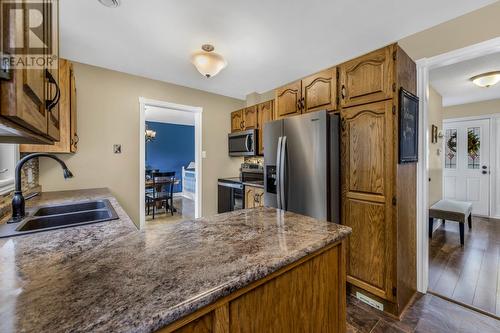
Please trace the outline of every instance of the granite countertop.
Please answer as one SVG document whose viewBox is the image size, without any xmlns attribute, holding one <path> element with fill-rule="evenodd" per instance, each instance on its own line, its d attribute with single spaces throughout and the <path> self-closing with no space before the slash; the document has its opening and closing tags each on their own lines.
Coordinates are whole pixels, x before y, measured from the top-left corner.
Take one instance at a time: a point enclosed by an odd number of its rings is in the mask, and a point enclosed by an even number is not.
<svg viewBox="0 0 500 333">
<path fill-rule="evenodd" d="M 259 208 L 232 212 L 199 219 L 167 224 L 156 224 L 139 231 L 107 189 L 74 191 L 45 193 L 27 203 L 31 206 L 88 199 L 108 198 L 119 216 L 118 220 L 9 238 L 0 239 L 0 332 L 153 332 L 315 251 L 344 238 L 350 233 L 350 228 L 270 208 Z"/>
</svg>

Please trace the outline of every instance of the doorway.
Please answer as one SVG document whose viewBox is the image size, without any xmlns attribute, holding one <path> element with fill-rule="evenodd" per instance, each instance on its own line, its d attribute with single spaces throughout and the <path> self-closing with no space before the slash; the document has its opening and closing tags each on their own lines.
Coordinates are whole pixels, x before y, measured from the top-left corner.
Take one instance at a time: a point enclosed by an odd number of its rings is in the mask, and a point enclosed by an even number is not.
<svg viewBox="0 0 500 333">
<path fill-rule="evenodd" d="M 451 119 L 443 121 L 444 141 L 443 190 L 443 198 L 471 202 L 472 204 L 472 214 L 486 217 L 490 217 L 490 119 L 466 120 L 458 120 Z"/>
<path fill-rule="evenodd" d="M 201 217 L 202 207 L 201 196 L 202 182 L 201 134 L 202 128 L 202 109 L 198 107 L 183 105 L 148 99 L 140 98 L 140 150 L 139 154 L 140 162 L 139 172 L 140 176 L 140 223 L 141 229 L 152 223 L 170 223 L 176 221 Z"/>
<path fill-rule="evenodd" d="M 429 292 L 496 318 L 500 317 L 500 220 L 496 219 L 499 209 L 499 171 L 497 167 L 500 150 L 498 131 L 500 127 L 500 88 L 491 89 L 475 86 L 470 78 L 477 74 L 486 72 L 485 67 L 500 67 L 500 38 L 491 40 L 417 62 L 418 91 L 421 112 L 419 137 L 421 149 L 419 153 L 417 205 L 417 285 L 420 292 Z M 462 222 L 453 220 L 434 219 L 433 229 L 429 231 L 429 208 L 441 200 L 470 203 L 472 210 L 471 228 L 465 227 L 465 242 L 461 244 Z"/>
</svg>

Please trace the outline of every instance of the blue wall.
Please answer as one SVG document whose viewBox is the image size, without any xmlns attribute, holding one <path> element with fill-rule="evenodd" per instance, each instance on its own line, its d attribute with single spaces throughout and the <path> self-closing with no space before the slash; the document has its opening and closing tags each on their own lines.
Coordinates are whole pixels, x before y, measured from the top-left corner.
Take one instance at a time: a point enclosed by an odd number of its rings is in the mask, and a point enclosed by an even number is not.
<svg viewBox="0 0 500 333">
<path fill-rule="evenodd" d="M 176 179 L 182 179 L 182 166 L 187 167 L 191 161 L 194 161 L 195 155 L 195 130 L 194 126 L 170 124 L 166 123 L 150 122 L 146 122 L 147 128 L 156 131 L 156 136 L 155 140 L 146 143 L 146 168 L 157 169 L 161 172 L 176 171 Z M 182 184 L 174 186 L 174 192 L 182 192 Z"/>
</svg>

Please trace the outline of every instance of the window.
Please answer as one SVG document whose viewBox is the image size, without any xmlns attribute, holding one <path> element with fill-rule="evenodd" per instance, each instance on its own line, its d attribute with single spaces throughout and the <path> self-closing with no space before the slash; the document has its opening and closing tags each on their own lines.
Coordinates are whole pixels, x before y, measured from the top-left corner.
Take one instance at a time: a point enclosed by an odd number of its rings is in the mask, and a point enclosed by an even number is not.
<svg viewBox="0 0 500 333">
<path fill-rule="evenodd" d="M 445 168 L 450 169 L 456 169 L 456 165 L 457 143 L 457 130 L 455 129 L 446 129 L 445 136 Z"/>
<path fill-rule="evenodd" d="M 480 161 L 480 127 L 473 127 L 467 129 L 468 137 L 467 147 L 468 161 L 468 169 L 479 169 Z"/>
<path fill-rule="evenodd" d="M 14 190 L 15 167 L 19 156 L 18 149 L 18 145 L 12 144 L 0 144 L 0 194 L 4 194 Z"/>
</svg>

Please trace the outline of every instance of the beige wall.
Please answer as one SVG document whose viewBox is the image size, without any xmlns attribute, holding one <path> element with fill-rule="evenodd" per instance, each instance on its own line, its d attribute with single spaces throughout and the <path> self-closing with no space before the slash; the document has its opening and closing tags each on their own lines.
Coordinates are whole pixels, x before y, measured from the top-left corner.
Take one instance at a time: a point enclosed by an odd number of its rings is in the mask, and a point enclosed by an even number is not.
<svg viewBox="0 0 500 333">
<path fill-rule="evenodd" d="M 415 60 L 426 57 L 430 57 L 498 37 L 500 36 L 500 2 L 497 2 L 462 16 L 402 39 L 399 42 L 403 49 Z"/>
<path fill-rule="evenodd" d="M 264 102 L 271 100 L 275 98 L 274 90 L 273 90 L 260 94 L 256 92 L 246 95 L 246 106 L 251 106 L 259 103 Z"/>
<path fill-rule="evenodd" d="M 431 126 L 435 124 L 438 128 L 438 131 L 441 131 L 443 127 L 443 117 L 442 96 L 433 88 L 429 86 L 429 102 L 428 125 L 429 137 L 428 135 L 429 153 L 428 163 L 429 167 L 429 177 L 431 180 L 429 183 L 429 206 L 442 199 L 443 191 L 442 187 L 443 167 L 443 151 L 442 147 L 443 143 L 443 139 L 438 139 L 438 143 L 431 143 Z"/>
<path fill-rule="evenodd" d="M 500 99 L 478 102 L 459 105 L 455 106 L 445 107 L 443 110 L 443 118 L 447 119 L 450 118 L 457 118 L 473 116 L 486 115 L 500 113 Z"/>
<path fill-rule="evenodd" d="M 202 191 L 203 215 L 215 214 L 217 210 L 217 178 L 237 175 L 242 158 L 229 158 L 227 151 L 227 134 L 230 130 L 230 112 L 244 106 L 244 101 L 204 92 L 184 87 L 82 64 L 75 63 L 75 72 L 77 88 L 79 149 L 76 154 L 62 156 L 76 177 L 65 182 L 59 167 L 52 160 L 40 159 L 40 183 L 45 191 L 101 187 L 108 187 L 134 221 L 138 223 L 139 217 L 139 97 L 193 106 L 203 107 L 202 138 L 202 148 L 206 153 L 202 168 L 203 186 Z M 122 144 L 122 154 L 115 155 L 112 150 L 113 144 Z"/>
</svg>

